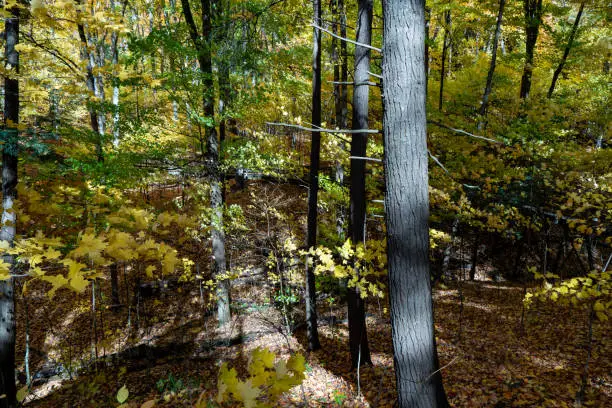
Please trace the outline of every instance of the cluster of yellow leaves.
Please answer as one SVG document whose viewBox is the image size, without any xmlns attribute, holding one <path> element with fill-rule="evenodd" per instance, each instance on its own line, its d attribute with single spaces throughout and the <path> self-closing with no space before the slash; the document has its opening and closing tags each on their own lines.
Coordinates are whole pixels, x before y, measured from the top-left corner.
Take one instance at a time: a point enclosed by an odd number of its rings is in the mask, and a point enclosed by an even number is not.
<svg viewBox="0 0 612 408">
<path fill-rule="evenodd" d="M 536 279 L 544 280 L 541 288 L 526 293 L 524 300 L 525 305 L 528 307 L 532 305 L 534 300 L 551 301 L 566 305 L 571 303 L 573 305 L 587 304 L 592 305 L 593 311 L 600 321 L 607 321 L 612 313 L 612 281 L 610 272 L 600 272 L 594 271 L 590 273 L 585 277 L 580 277 L 564 280 L 559 280 L 559 276 L 551 273 L 539 274 L 535 268 L 530 268 Z M 550 283 L 549 279 L 555 282 Z"/>
<path fill-rule="evenodd" d="M 387 272 L 386 240 L 369 240 L 365 246 L 362 242 L 354 246 L 349 238 L 341 247 L 336 247 L 341 263 L 336 263 L 331 249 L 321 246 L 314 248 L 310 248 L 307 252 L 301 251 L 300 254 L 307 257 L 307 261 L 316 263 L 315 273 L 329 273 L 338 279 L 348 278 L 348 287 L 354 287 L 359 289 L 362 298 L 369 296 L 384 297 L 385 285 L 378 278 L 386 276 Z"/>
<path fill-rule="evenodd" d="M 221 366 L 218 377 L 218 393 L 217 400 L 219 404 L 225 403 L 229 406 L 236 402 L 241 402 L 245 408 L 261 408 L 273 406 L 281 394 L 302 383 L 305 377 L 305 358 L 300 354 L 295 354 L 285 361 L 281 359 L 275 362 L 276 356 L 270 350 L 257 348 L 250 353 L 248 371 L 250 377 L 244 380 L 239 380 L 235 369 L 229 369 L 226 362 Z"/>
</svg>

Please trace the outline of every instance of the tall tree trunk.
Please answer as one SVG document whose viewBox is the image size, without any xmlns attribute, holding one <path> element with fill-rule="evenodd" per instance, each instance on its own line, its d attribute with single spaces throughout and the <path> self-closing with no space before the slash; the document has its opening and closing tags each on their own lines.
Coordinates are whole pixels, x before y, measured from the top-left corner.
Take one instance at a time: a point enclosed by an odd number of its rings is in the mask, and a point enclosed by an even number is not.
<svg viewBox="0 0 612 408">
<path fill-rule="evenodd" d="M 358 287 L 349 287 L 347 294 L 350 354 L 353 367 L 357 367 L 359 361 L 366 364 L 371 364 L 365 318 L 365 302 L 361 295 Z M 365 160 L 351 159 L 350 208 L 349 234 L 354 245 L 365 242 L 366 215 Z M 368 129 L 368 122 L 370 51 L 367 47 L 355 46 L 355 60 L 352 129 Z M 371 40 L 373 0 L 358 0 L 358 7 L 357 30 L 356 39 L 358 43 L 370 45 Z M 366 157 L 367 133 L 353 134 L 351 145 L 351 156 L 360 157 Z M 356 267 L 354 272 L 359 277 L 360 271 Z"/>
<path fill-rule="evenodd" d="M 502 23 L 504 6 L 505 6 L 505 0 L 500 0 L 496 26 L 493 43 L 492 55 L 485 88 L 479 112 L 481 117 L 478 124 L 478 129 L 481 130 L 486 120 L 486 117 L 490 94 L 491 94 L 493 77 L 495 71 L 497 54 L 497 50 L 501 32 Z"/>
<path fill-rule="evenodd" d="M 313 131 L 312 136 L 310 159 L 307 228 L 307 247 L 311 248 L 317 245 L 317 216 L 318 180 L 320 156 L 320 132 Z M 312 123 L 314 128 L 321 126 L 321 31 L 314 27 L 313 55 L 312 104 Z M 314 350 L 320 348 L 317 323 L 315 277 L 313 269 L 307 266 L 306 277 L 306 314 L 309 349 Z M 314 24 L 321 27 L 321 7 L 320 0 L 313 0 Z"/>
<path fill-rule="evenodd" d="M 86 33 L 81 10 L 82 0 L 75 0 L 77 7 L 77 29 L 82 46 L 81 53 L 81 58 L 87 62 L 86 71 L 86 85 L 90 93 L 96 96 L 96 80 L 93 72 L 94 66 L 94 60 L 93 56 L 89 50 L 89 42 Z M 92 130 L 97 137 L 96 148 L 96 154 L 98 162 L 102 162 L 104 160 L 103 149 L 103 143 L 100 131 L 100 123 L 96 108 L 88 103 L 88 110 L 90 118 L 90 123 Z"/>
<path fill-rule="evenodd" d="M 575 19 L 570 35 L 561 60 L 558 66 L 555 70 L 553 76 L 551 84 L 548 91 L 547 97 L 550 98 L 552 97 L 558 78 L 562 71 L 566 62 L 574 41 L 575 37 L 585 5 L 585 1 L 580 4 L 580 7 Z"/>
<path fill-rule="evenodd" d="M 337 122 L 338 127 L 344 130 L 347 126 L 348 106 L 348 86 L 342 86 L 340 97 L 341 111 L 341 115 Z M 348 82 L 348 74 L 347 43 L 344 41 L 340 41 L 340 57 L 341 61 L 340 76 L 340 82 Z M 338 0 L 338 4 L 340 23 L 340 36 L 347 39 L 346 24 L 346 10 L 344 0 Z"/>
<path fill-rule="evenodd" d="M 427 99 L 428 91 L 429 67 L 430 63 L 429 58 L 430 60 L 430 29 L 431 11 L 431 7 L 426 7 L 425 12 L 425 62 L 424 60 L 426 80 L 425 85 L 426 97 Z"/>
<path fill-rule="evenodd" d="M 532 80 L 534 53 L 536 44 L 542 19 L 542 0 L 523 0 L 524 9 L 526 44 L 526 52 L 525 63 L 521 80 L 520 91 L 520 99 L 526 99 L 529 97 Z"/>
<path fill-rule="evenodd" d="M 439 97 L 438 110 L 442 111 L 443 102 L 444 84 L 446 73 L 446 65 L 447 53 L 449 48 L 450 42 L 451 18 L 451 11 L 447 10 L 445 13 L 445 22 L 443 44 L 441 63 L 440 82 Z"/>
<path fill-rule="evenodd" d="M 220 326 L 226 323 L 231 319 L 230 306 L 230 281 L 225 278 L 226 272 L 225 239 L 223 228 L 223 202 L 222 185 L 223 181 L 220 169 L 219 141 L 214 122 L 214 88 L 212 58 L 210 49 L 212 38 L 212 15 L 211 0 L 201 0 L 202 32 L 200 37 L 190 7 L 189 0 L 181 0 L 184 14 L 194 46 L 198 52 L 198 60 L 203 86 L 203 102 L 204 114 L 209 120 L 205 128 L 205 137 L 207 142 L 206 155 L 207 167 L 209 171 L 211 216 L 212 260 L 212 272 L 214 277 L 219 277 L 217 284 L 217 315 Z"/>
<path fill-rule="evenodd" d="M 18 178 L 18 161 L 17 126 L 19 122 L 19 83 L 17 77 L 4 76 L 4 123 L 5 139 L 2 148 L 2 203 L 3 209 L 0 232 L 0 240 L 7 241 L 12 247 L 16 232 L 16 214 L 13 206 L 16 195 L 16 189 Z M 16 397 L 15 372 L 15 347 L 16 331 L 14 286 L 13 277 L 6 280 L 0 280 L 0 394 L 6 397 L 0 399 L 0 408 L 13 408 L 17 406 Z M 11 16 L 5 19 L 5 68 L 11 70 L 17 75 L 19 72 L 19 54 L 15 48 L 19 41 L 19 31 L 20 9 L 13 6 L 10 10 Z M 2 257 L 4 262 L 8 263 L 12 273 L 14 262 L 13 256 L 5 253 Z"/>
<path fill-rule="evenodd" d="M 448 406 L 438 365 L 434 332 L 433 307 L 430 284 L 428 215 L 429 211 L 428 186 L 428 160 L 426 138 L 425 78 L 424 61 L 424 0 L 385 0 L 383 4 L 384 15 L 383 78 L 384 112 L 383 119 L 385 159 L 386 193 L 385 197 L 388 249 L 390 305 L 398 404 L 399 408 L 438 407 Z"/>
</svg>

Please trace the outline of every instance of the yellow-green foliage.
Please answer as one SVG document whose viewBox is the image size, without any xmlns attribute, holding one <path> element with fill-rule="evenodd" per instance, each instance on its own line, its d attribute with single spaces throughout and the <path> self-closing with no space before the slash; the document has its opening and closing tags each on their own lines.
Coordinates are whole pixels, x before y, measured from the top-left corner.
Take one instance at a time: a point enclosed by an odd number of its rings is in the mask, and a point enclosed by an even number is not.
<svg viewBox="0 0 612 408">
<path fill-rule="evenodd" d="M 309 262 L 315 262 L 315 273 L 329 273 L 339 279 L 348 278 L 348 287 L 358 287 L 362 298 L 369 296 L 384 297 L 385 285 L 377 279 L 386 275 L 387 271 L 386 240 L 369 240 L 367 244 L 359 243 L 354 246 L 349 238 L 341 247 L 336 247 L 340 260 L 339 264 L 334 258 L 331 249 L 321 246 L 302 253 L 308 256 Z"/>
<path fill-rule="evenodd" d="M 304 379 L 305 359 L 301 354 L 295 354 L 285 361 L 281 359 L 275 362 L 276 357 L 274 353 L 267 349 L 256 348 L 250 354 L 248 369 L 249 377 L 243 380 L 239 380 L 235 369 L 229 369 L 226 362 L 221 366 L 218 377 L 218 390 L 217 403 L 229 406 L 235 406 L 237 402 L 247 408 L 260 408 L 273 406 L 281 394 L 302 383 Z"/>
<path fill-rule="evenodd" d="M 585 277 L 578 277 L 561 281 L 557 275 L 550 273 L 540 274 L 534 268 L 530 268 L 536 279 L 543 279 L 543 287 L 529 292 L 525 295 L 524 302 L 528 308 L 534 300 L 551 301 L 566 305 L 571 303 L 573 305 L 587 304 L 592 305 L 593 310 L 600 321 L 607 321 L 612 313 L 612 301 L 611 296 L 612 282 L 610 272 L 600 272 L 594 271 L 590 273 Z M 553 283 L 549 282 L 548 279 L 557 281 Z"/>
</svg>

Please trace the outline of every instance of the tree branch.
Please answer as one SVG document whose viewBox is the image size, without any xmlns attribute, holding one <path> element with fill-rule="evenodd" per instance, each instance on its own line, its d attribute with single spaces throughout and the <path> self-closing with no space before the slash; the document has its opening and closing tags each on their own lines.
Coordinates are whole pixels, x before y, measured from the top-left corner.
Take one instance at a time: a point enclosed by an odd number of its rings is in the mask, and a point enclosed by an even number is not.
<svg viewBox="0 0 612 408">
<path fill-rule="evenodd" d="M 313 27 L 329 34 L 333 37 L 352 44 L 370 49 L 381 53 L 382 49 L 374 47 L 370 45 L 362 43 L 357 42 L 344 37 L 342 37 L 330 31 L 315 24 L 311 24 L 312 28 Z"/>
<path fill-rule="evenodd" d="M 493 139 L 477 135 L 475 135 L 466 131 L 460 129 L 456 129 L 436 121 L 428 120 L 427 123 L 430 124 L 436 125 L 436 126 L 450 130 L 456 133 L 465 135 L 471 137 L 487 141 L 493 143 L 503 144 L 503 142 Z"/>
<path fill-rule="evenodd" d="M 344 134 L 358 134 L 360 133 L 377 134 L 381 132 L 379 130 L 371 129 L 359 129 L 355 130 L 337 129 L 313 128 L 309 128 L 299 125 L 284 123 L 266 122 L 267 125 L 276 126 L 281 126 L 293 128 L 311 132 L 337 133 Z"/>
</svg>

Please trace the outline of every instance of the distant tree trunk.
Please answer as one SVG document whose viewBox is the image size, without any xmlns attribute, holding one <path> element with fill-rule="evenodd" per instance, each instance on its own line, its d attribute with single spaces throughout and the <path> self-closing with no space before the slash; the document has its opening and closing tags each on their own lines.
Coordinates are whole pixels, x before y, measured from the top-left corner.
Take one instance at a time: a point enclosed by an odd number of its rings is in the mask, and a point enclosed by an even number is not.
<svg viewBox="0 0 612 408">
<path fill-rule="evenodd" d="M 386 191 L 385 199 L 388 251 L 390 306 L 398 404 L 399 408 L 440 407 L 448 406 L 439 370 L 435 340 L 429 265 L 429 237 L 428 160 L 426 138 L 425 79 L 424 61 L 424 0 L 385 0 L 383 4 L 384 15 L 383 50 L 383 126 L 384 132 Z"/>
<path fill-rule="evenodd" d="M 479 243 L 479 238 L 477 234 L 476 236 L 473 243 L 471 261 L 469 276 L 470 281 L 474 281 L 475 279 L 477 268 L 478 255 Z"/>
<path fill-rule="evenodd" d="M 333 89 L 335 110 L 334 125 L 343 128 L 339 125 L 347 121 L 343 118 L 346 101 L 342 98 L 346 96 L 343 89 L 347 87 L 347 84 L 335 83 Z M 331 58 L 333 66 L 333 82 L 341 82 L 341 65 L 339 53 L 339 40 L 333 37 L 331 47 Z M 336 205 L 336 228 L 338 237 L 340 241 L 344 241 L 345 237 L 344 225 L 345 223 L 345 207 L 343 202 Z M 333 23 L 333 31 L 336 35 L 340 30 L 340 23 L 341 17 L 338 10 L 338 0 L 332 0 L 331 4 Z M 335 180 L 338 185 L 342 186 L 344 183 L 344 169 L 340 160 L 336 160 L 336 165 Z"/>
<path fill-rule="evenodd" d="M 77 7 L 77 29 L 82 46 L 81 53 L 81 58 L 87 62 L 86 69 L 86 85 L 90 93 L 97 96 L 96 87 L 96 80 L 93 72 L 94 68 L 94 59 L 92 53 L 89 49 L 89 43 L 82 20 L 82 12 L 79 8 L 82 4 L 82 0 L 75 0 Z M 96 145 L 96 155 L 98 162 L 104 162 L 103 144 L 98 113 L 95 107 L 88 105 L 88 110 L 90 118 L 90 123 L 92 130 L 98 137 Z"/>
<path fill-rule="evenodd" d="M 366 364 L 371 364 L 371 360 L 365 318 L 365 300 L 361 297 L 359 287 L 349 287 L 347 292 L 349 335 L 349 342 L 352 366 L 357 367 L 359 362 Z M 365 160 L 351 159 L 350 210 L 349 234 L 354 245 L 365 242 L 366 215 Z M 370 51 L 367 47 L 355 46 L 355 60 L 352 129 L 368 129 L 368 122 L 369 89 Z M 358 43 L 370 45 L 371 39 L 373 4 L 372 0 L 358 0 L 357 30 L 356 39 Z M 352 136 L 351 149 L 351 156 L 360 157 L 366 157 L 367 133 L 359 133 Z M 356 267 L 354 271 L 359 277 L 360 271 Z"/>
<path fill-rule="evenodd" d="M 526 52 L 525 63 L 521 80 L 520 91 L 520 99 L 526 99 L 529 97 L 531 87 L 535 46 L 536 46 L 540 26 L 542 22 L 542 0 L 523 0 L 525 24 L 526 46 Z"/>
<path fill-rule="evenodd" d="M 486 121 L 486 117 L 490 94 L 491 94 L 493 77 L 495 70 L 496 64 L 497 50 L 502 26 L 503 12 L 505 4 L 505 0 L 500 0 L 495 33 L 494 36 L 492 54 L 490 65 L 487 77 L 485 89 L 482 100 L 479 112 L 481 117 L 478 124 L 478 128 L 480 131 Z"/>
<path fill-rule="evenodd" d="M 114 262 L 110 265 L 111 289 L 111 301 L 113 306 L 117 306 L 120 305 L 119 291 L 118 274 L 118 262 Z"/>
<path fill-rule="evenodd" d="M 426 7 L 425 12 L 425 59 L 424 64 L 425 62 L 425 66 L 426 84 L 425 82 L 426 90 L 426 98 L 428 94 L 429 65 L 430 61 L 429 62 L 430 56 L 430 29 L 431 11 L 431 7 Z"/>
<path fill-rule="evenodd" d="M 452 224 L 450 237 L 450 241 L 444 250 L 440 275 L 444 280 L 451 281 L 452 277 L 449 270 L 450 261 L 453 248 L 453 240 L 457 233 L 459 225 L 459 218 L 455 217 Z"/>
<path fill-rule="evenodd" d="M 348 86 L 342 86 L 340 97 L 341 111 L 341 115 L 337 122 L 337 124 L 340 129 L 344 129 L 347 127 L 348 105 Z M 348 82 L 348 76 L 347 43 L 344 41 L 340 41 L 340 57 L 341 61 L 340 78 L 340 82 Z M 346 38 L 347 34 L 346 29 L 346 10 L 344 0 L 338 0 L 338 6 L 340 21 L 340 37 Z"/>
<path fill-rule="evenodd" d="M 212 15 L 211 0 L 201 0 L 202 33 L 200 37 L 190 7 L 189 0 L 181 0 L 183 11 L 189 30 L 191 38 L 198 53 L 198 59 L 204 91 L 203 98 L 204 115 L 209 119 L 205 128 L 205 137 L 207 142 L 206 155 L 206 163 L 208 170 L 210 186 L 210 203 L 212 211 L 211 219 L 212 257 L 212 271 L 214 277 L 221 277 L 217 284 L 217 316 L 220 326 L 226 323 L 231 319 L 230 304 L 230 280 L 225 278 L 226 272 L 225 239 L 223 228 L 223 201 L 222 186 L 223 180 L 220 168 L 219 140 L 214 123 L 214 87 L 212 59 L 210 46 L 212 42 Z"/>
<path fill-rule="evenodd" d="M 450 40 L 451 18 L 451 11 L 447 10 L 445 13 L 445 22 L 443 44 L 442 56 L 441 63 L 440 82 L 439 97 L 438 110 L 441 111 L 442 110 L 443 102 L 444 84 L 446 73 L 446 65 L 447 54 L 449 46 Z"/>
<path fill-rule="evenodd" d="M 316 246 L 317 240 L 318 179 L 320 156 L 320 132 L 313 132 L 312 137 L 310 159 L 307 228 L 307 247 L 311 248 Z M 312 123 L 314 128 L 321 126 L 321 31 L 314 27 L 313 58 L 312 103 Z M 307 267 L 306 276 L 306 309 L 307 331 L 309 350 L 315 350 L 320 348 L 317 323 L 315 280 L 314 270 Z M 321 7 L 320 0 L 313 0 L 314 22 L 317 26 L 321 27 Z"/>
<path fill-rule="evenodd" d="M 582 2 L 574 22 L 571 33 L 566 46 L 561 60 L 558 66 L 555 70 L 553 76 L 551 84 L 548 91 L 547 97 L 550 98 L 552 97 L 558 78 L 562 71 L 566 62 L 574 41 L 575 37 L 585 5 L 585 2 Z"/>
<path fill-rule="evenodd" d="M 5 136 L 2 148 L 2 202 L 3 210 L 0 231 L 0 240 L 6 241 L 12 246 L 15 238 L 16 230 L 16 214 L 13 206 L 16 195 L 16 188 L 18 180 L 18 134 L 17 126 L 19 122 L 19 82 L 16 76 L 12 77 L 4 76 L 4 128 Z M 0 408 L 13 408 L 17 406 L 16 397 L 15 372 L 15 347 L 16 331 L 14 286 L 13 277 L 6 280 L 0 280 L 0 395 L 5 395 L 0 400 Z M 10 17 L 5 19 L 5 69 L 12 70 L 15 74 L 19 74 L 19 55 L 15 47 L 19 41 L 19 32 L 20 10 L 17 6 L 10 8 Z M 3 257 L 4 262 L 8 263 L 12 273 L 14 262 L 13 256 L 5 253 Z"/>
</svg>

